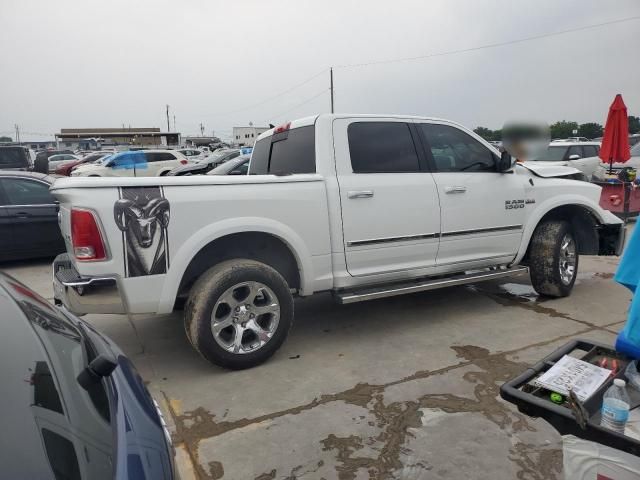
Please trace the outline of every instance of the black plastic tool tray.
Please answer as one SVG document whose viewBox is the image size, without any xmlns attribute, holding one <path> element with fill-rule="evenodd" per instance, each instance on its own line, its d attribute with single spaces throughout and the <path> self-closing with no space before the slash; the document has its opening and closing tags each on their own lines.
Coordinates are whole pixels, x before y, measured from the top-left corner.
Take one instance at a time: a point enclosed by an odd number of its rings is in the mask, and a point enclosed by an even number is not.
<svg viewBox="0 0 640 480">
<path fill-rule="evenodd" d="M 563 346 L 517 377 L 505 383 L 500 390 L 501 398 L 517 406 L 519 411 L 529 416 L 545 418 L 561 435 L 571 434 L 583 439 L 596 442 L 640 457 L 640 442 L 630 437 L 616 433 L 600 426 L 600 411 L 603 395 L 613 382 L 614 376 L 610 377 L 584 404 L 589 416 L 585 430 L 580 427 L 567 403 L 560 405 L 551 402 L 549 390 L 532 386 L 533 380 L 551 368 L 558 360 L 567 355 L 590 362 L 597 356 L 604 355 L 618 359 L 619 366 L 615 378 L 625 378 L 624 370 L 631 359 L 617 352 L 609 346 L 584 340 L 574 340 Z M 627 390 L 631 400 L 631 410 L 640 405 L 640 392 L 628 385 Z"/>
</svg>

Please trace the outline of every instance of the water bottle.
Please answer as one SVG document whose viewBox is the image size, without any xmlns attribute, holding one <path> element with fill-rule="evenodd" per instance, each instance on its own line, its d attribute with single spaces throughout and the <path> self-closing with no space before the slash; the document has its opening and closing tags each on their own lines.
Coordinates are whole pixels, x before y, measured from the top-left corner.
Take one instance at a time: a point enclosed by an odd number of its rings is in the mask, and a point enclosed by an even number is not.
<svg viewBox="0 0 640 480">
<path fill-rule="evenodd" d="M 625 426 L 628 419 L 630 407 L 630 400 L 626 390 L 626 381 L 617 378 L 609 389 L 604 394 L 601 412 L 601 426 L 621 434 L 625 433 Z"/>
</svg>

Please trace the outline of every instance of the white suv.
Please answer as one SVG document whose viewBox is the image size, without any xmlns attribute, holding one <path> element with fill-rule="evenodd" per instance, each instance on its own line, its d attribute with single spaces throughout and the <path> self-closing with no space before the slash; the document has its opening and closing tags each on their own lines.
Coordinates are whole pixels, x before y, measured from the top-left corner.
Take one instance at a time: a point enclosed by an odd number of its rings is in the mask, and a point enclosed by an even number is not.
<svg viewBox="0 0 640 480">
<path fill-rule="evenodd" d="M 96 163 L 81 165 L 71 172 L 71 176 L 75 177 L 79 176 L 92 177 L 125 177 L 162 176 L 167 174 L 171 170 L 181 165 L 185 165 L 189 163 L 186 157 L 181 153 L 177 151 L 165 150 L 142 150 L 140 151 L 126 151 L 111 155 Z"/>
<path fill-rule="evenodd" d="M 569 166 L 580 170 L 589 181 L 598 168 L 600 161 L 598 156 L 600 147 L 600 142 L 563 140 L 561 141 L 552 141 L 549 145 L 546 151 L 541 154 L 536 158 L 525 162 L 525 164 L 536 165 Z"/>
</svg>

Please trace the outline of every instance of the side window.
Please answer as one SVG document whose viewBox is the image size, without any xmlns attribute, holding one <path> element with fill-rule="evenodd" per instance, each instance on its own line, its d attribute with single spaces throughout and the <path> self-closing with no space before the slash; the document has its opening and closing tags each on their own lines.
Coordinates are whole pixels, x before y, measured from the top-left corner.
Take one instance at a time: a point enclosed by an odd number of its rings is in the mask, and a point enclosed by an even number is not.
<svg viewBox="0 0 640 480">
<path fill-rule="evenodd" d="M 428 142 L 435 165 L 435 172 L 459 172 L 463 171 L 474 172 L 483 172 L 496 171 L 496 160 L 492 152 L 479 142 L 466 133 L 452 126 L 435 124 L 419 124 Z"/>
<path fill-rule="evenodd" d="M 596 146 L 590 145 L 583 145 L 583 149 L 584 157 L 594 157 L 598 155 L 598 150 L 597 152 Z"/>
<path fill-rule="evenodd" d="M 569 158 L 573 155 L 578 155 L 580 159 L 581 158 L 583 157 L 582 152 L 582 148 L 581 146 L 573 145 L 568 150 L 566 159 L 571 159 Z"/>
<path fill-rule="evenodd" d="M 47 455 L 55 480 L 81 480 L 82 476 L 75 450 L 73 443 L 68 439 L 49 429 L 44 428 L 41 430 L 44 445 Z"/>
<path fill-rule="evenodd" d="M 350 124 L 347 131 L 352 168 L 354 173 L 407 173 L 420 171 L 418 156 L 408 124 L 400 122 L 356 122 Z"/>
<path fill-rule="evenodd" d="M 250 174 L 294 174 L 315 173 L 315 126 L 311 125 L 288 130 L 258 141 L 253 149 Z"/>
<path fill-rule="evenodd" d="M 54 199 L 49 190 L 49 185 L 41 182 L 19 178 L 5 178 L 0 180 L 6 196 L 8 205 L 29 205 L 54 204 Z"/>
</svg>

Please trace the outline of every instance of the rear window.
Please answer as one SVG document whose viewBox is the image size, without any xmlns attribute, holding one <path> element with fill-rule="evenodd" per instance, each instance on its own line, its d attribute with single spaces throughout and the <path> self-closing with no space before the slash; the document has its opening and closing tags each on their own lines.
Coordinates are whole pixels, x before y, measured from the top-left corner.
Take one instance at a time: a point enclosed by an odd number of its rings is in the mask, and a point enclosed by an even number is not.
<svg viewBox="0 0 640 480">
<path fill-rule="evenodd" d="M 278 175 L 316 173 L 315 158 L 315 127 L 311 125 L 288 130 L 260 140 L 256 143 L 252 153 L 249 173 L 253 175 L 264 174 L 274 174 Z"/>
<path fill-rule="evenodd" d="M 9 147 L 0 148 L 0 166 L 5 167 L 13 166 L 14 167 L 24 167 L 28 165 L 28 161 L 25 149 L 18 147 L 13 148 Z"/>
</svg>

